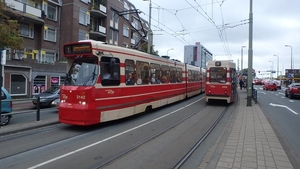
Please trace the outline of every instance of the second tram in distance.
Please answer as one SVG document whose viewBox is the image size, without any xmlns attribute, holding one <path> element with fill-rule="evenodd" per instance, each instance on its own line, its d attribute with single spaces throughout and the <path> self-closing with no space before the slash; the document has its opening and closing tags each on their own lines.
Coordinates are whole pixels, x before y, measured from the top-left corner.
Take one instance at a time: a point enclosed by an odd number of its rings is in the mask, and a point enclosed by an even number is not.
<svg viewBox="0 0 300 169">
<path fill-rule="evenodd" d="M 208 104 L 210 100 L 224 100 L 228 103 L 234 102 L 236 98 L 237 78 L 236 69 L 236 65 L 233 61 L 229 60 L 221 60 L 219 61 L 208 61 L 207 63 L 206 78 L 205 95 L 205 99 Z"/>
<path fill-rule="evenodd" d="M 90 125 L 104 122 L 119 119 L 141 113 L 156 108 L 173 103 L 204 92 L 205 82 L 205 70 L 198 67 L 182 63 L 178 61 L 152 55 L 139 51 L 122 47 L 106 44 L 102 42 L 91 40 L 85 40 L 78 42 L 71 43 L 63 45 L 63 53 L 67 60 L 67 67 L 68 71 L 65 84 L 61 86 L 60 91 L 59 118 L 59 122 L 75 125 Z"/>
</svg>

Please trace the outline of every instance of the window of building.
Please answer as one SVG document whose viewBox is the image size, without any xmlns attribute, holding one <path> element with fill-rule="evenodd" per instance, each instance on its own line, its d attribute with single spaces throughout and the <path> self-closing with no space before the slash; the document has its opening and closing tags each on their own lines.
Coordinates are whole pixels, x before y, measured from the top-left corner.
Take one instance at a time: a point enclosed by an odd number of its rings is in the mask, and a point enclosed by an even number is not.
<svg viewBox="0 0 300 169">
<path fill-rule="evenodd" d="M 129 11 L 130 9 L 127 3 L 124 1 L 124 11 Z M 128 20 L 129 20 L 129 14 L 125 14 L 127 15 L 124 15 L 124 18 Z"/>
<path fill-rule="evenodd" d="M 47 7 L 47 14 L 46 14 L 48 19 L 51 19 L 55 21 L 57 20 L 57 15 L 56 17 L 57 13 L 56 14 L 57 10 L 56 6 L 53 6 L 48 4 Z"/>
<path fill-rule="evenodd" d="M 46 17 L 46 18 L 56 21 L 57 19 L 57 7 L 53 5 L 48 4 L 44 4 L 44 10 Z"/>
<path fill-rule="evenodd" d="M 11 74 L 11 84 L 10 91 L 12 95 L 25 95 L 26 93 L 27 84 L 27 80 L 25 76 L 21 74 Z"/>
<path fill-rule="evenodd" d="M 80 8 L 79 15 L 79 23 L 85 25 L 86 27 L 89 23 L 90 25 L 90 17 L 89 12 L 85 9 Z"/>
<path fill-rule="evenodd" d="M 118 31 L 113 29 L 110 29 L 110 35 L 109 33 L 110 38 L 109 36 L 110 42 L 109 43 L 111 44 L 118 45 Z"/>
<path fill-rule="evenodd" d="M 60 84 L 60 77 L 58 76 L 53 76 L 55 77 L 51 77 L 51 86 L 59 86 Z"/>
<path fill-rule="evenodd" d="M 86 31 L 80 30 L 79 29 L 78 40 L 85 40 L 89 39 L 89 35 Z"/>
<path fill-rule="evenodd" d="M 33 88 L 32 92 L 33 94 L 37 94 L 42 92 L 45 91 L 46 80 L 46 76 L 36 76 L 33 81 Z"/>
<path fill-rule="evenodd" d="M 81 0 L 79 1 L 83 2 L 87 4 L 90 0 Z"/>
<path fill-rule="evenodd" d="M 139 23 L 137 19 L 133 17 L 132 26 L 136 29 L 138 30 L 138 23 Z"/>
<path fill-rule="evenodd" d="M 52 52 L 46 52 L 45 57 L 45 62 L 48 63 L 52 63 L 53 64 L 55 60 L 55 56 L 56 54 Z"/>
<path fill-rule="evenodd" d="M 117 14 L 117 11 L 116 11 L 112 9 L 110 12 L 110 27 L 114 28 L 118 30 L 118 26 L 119 18 Z"/>
<path fill-rule="evenodd" d="M 44 40 L 55 42 L 56 42 L 56 29 L 45 26 L 44 29 Z"/>
<path fill-rule="evenodd" d="M 30 24 L 20 23 L 20 35 L 25 37 L 34 38 L 34 29 L 33 25 Z"/>
<path fill-rule="evenodd" d="M 134 39 L 135 43 L 135 45 L 138 41 L 138 34 L 135 32 L 133 32 L 132 35 L 132 39 Z"/>
<path fill-rule="evenodd" d="M 125 37 L 129 37 L 129 27 L 125 25 L 123 27 L 123 34 Z"/>
<path fill-rule="evenodd" d="M 129 43 L 123 42 L 123 47 L 128 48 L 128 44 Z"/>
</svg>

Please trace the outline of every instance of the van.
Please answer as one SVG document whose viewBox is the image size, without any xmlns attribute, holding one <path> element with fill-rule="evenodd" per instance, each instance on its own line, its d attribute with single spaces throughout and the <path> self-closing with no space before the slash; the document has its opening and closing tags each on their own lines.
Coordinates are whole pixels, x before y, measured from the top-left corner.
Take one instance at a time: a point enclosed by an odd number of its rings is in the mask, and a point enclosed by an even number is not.
<svg viewBox="0 0 300 169">
<path fill-rule="evenodd" d="M 12 99 L 10 95 L 7 90 L 3 87 L 1 89 L 1 125 L 7 125 L 9 123 L 12 116 L 9 114 L 13 111 L 12 106 Z"/>
</svg>

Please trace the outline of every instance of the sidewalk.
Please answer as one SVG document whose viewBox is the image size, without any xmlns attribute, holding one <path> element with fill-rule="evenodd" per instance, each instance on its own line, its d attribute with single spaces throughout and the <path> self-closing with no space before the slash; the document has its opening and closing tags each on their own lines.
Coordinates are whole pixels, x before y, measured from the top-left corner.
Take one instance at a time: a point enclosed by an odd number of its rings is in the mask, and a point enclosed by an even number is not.
<svg viewBox="0 0 300 169">
<path fill-rule="evenodd" d="M 200 164 L 199 169 L 263 169 L 267 168 L 274 169 L 294 169 L 275 133 L 259 106 L 252 101 L 252 106 L 247 106 L 247 94 L 246 90 L 238 90 L 238 98 L 236 111 L 233 114 L 222 134 L 215 145 L 207 153 Z"/>
<path fill-rule="evenodd" d="M 37 121 L 28 122 L 16 124 L 9 124 L 4 126 L 0 126 L 0 136 L 14 133 L 31 129 L 42 127 L 54 124 L 58 124 L 58 117 L 54 118 L 51 118 L 43 120 Z M 32 100 L 25 100 L 23 101 L 14 101 L 12 102 L 13 112 L 16 112 L 28 109 L 36 110 L 36 106 L 34 104 L 33 106 Z"/>
</svg>

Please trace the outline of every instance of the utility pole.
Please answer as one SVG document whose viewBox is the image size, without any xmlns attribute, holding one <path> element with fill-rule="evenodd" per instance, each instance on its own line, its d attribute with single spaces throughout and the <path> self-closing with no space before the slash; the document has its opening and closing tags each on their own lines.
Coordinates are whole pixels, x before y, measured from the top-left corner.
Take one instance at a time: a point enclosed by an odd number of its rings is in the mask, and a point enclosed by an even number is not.
<svg viewBox="0 0 300 169">
<path fill-rule="evenodd" d="M 150 52 L 151 42 L 151 32 L 152 34 L 151 27 L 151 0 L 149 0 L 149 21 L 148 36 L 148 46 L 147 51 L 150 55 L 151 50 Z"/>
<path fill-rule="evenodd" d="M 253 19 L 252 4 L 252 0 L 250 0 L 250 4 L 249 21 L 249 40 L 248 57 L 248 70 L 247 93 L 247 106 L 252 106 L 252 91 L 253 93 L 252 85 L 253 81 L 252 72 L 253 68 L 252 64 L 253 60 L 253 51 L 252 47 L 253 31 Z"/>
</svg>

